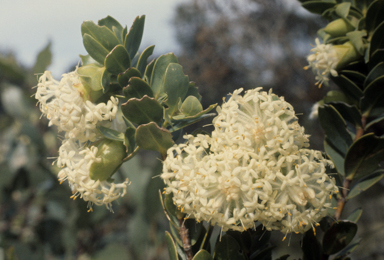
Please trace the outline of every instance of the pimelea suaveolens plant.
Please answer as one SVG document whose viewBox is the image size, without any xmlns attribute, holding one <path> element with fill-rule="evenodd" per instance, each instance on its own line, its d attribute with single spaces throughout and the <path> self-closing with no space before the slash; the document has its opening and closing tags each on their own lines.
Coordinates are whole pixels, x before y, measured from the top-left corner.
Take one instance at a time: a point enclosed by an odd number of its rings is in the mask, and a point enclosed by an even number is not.
<svg viewBox="0 0 384 260">
<path fill-rule="evenodd" d="M 161 202 L 170 224 L 171 233 L 165 233 L 171 259 L 271 259 L 272 247 L 268 241 L 271 231 L 278 230 L 284 234 L 283 240 L 291 233 L 302 233 L 303 259 L 329 259 L 332 254 L 337 259 L 345 259 L 359 244 L 358 239 L 353 242 L 362 210 L 358 209 L 348 217 L 341 216 L 346 202 L 379 181 L 384 175 L 379 164 L 384 156 L 384 141 L 380 124 L 384 117 L 383 89 L 384 55 L 384 17 L 380 15 L 384 8 L 384 2 L 380 0 L 356 1 L 311 1 L 301 0 L 303 7 L 328 19 L 330 23 L 320 30 L 307 60 L 315 75 L 316 84 L 320 86 L 334 82 L 340 89 L 331 91 L 314 107 L 313 115 L 318 117 L 325 133 L 324 152 L 309 149 L 308 136 L 298 122 L 294 109 L 284 98 L 260 88 L 247 90 L 237 89 L 217 109 L 217 114 L 211 113 L 216 103 L 203 110 L 198 90 L 185 74 L 175 54 L 167 53 L 147 62 L 155 46 L 150 46 L 139 53 L 145 17 L 137 17 L 129 30 L 109 16 L 95 23 L 86 20 L 81 27 L 84 46 L 89 54 L 81 56 L 81 65 L 74 71 L 63 75 L 60 81 L 54 80 L 49 70 L 40 76 L 35 97 L 43 114 L 49 121 L 49 126 L 56 126 L 62 141 L 56 162 L 59 167 L 58 180 L 62 183 L 67 181 L 73 193 L 71 199 L 79 197 L 88 202 L 89 212 L 96 205 L 104 205 L 112 212 L 113 201 L 125 195 L 130 181 L 115 175 L 122 164 L 135 156 L 141 149 L 159 151 L 163 163 L 162 178 L 165 184 Z M 214 116 L 212 133 L 185 134 L 183 143 L 174 144 L 183 128 L 205 118 Z M 210 242 L 214 225 L 221 231 L 213 249 Z"/>
<path fill-rule="evenodd" d="M 213 119 L 214 130 L 211 137 L 206 135 L 186 136 L 187 143 L 176 145 L 168 150 L 168 156 L 164 163 L 162 177 L 167 185 L 165 189 L 166 193 L 172 192 L 175 204 L 189 217 L 193 217 L 199 221 L 204 220 L 221 227 L 223 231 L 229 230 L 244 231 L 255 227 L 255 222 L 260 221 L 267 230 L 280 230 L 285 233 L 296 232 L 303 233 L 318 223 L 331 206 L 331 195 L 337 191 L 334 180 L 328 177 L 325 171 L 327 165 L 333 165 L 331 161 L 324 159 L 320 152 L 305 149 L 308 141 L 303 129 L 298 123 L 292 106 L 282 98 L 258 88 L 247 92 L 241 97 L 242 89 L 236 90 L 227 102 L 217 109 L 218 116 Z"/>
</svg>

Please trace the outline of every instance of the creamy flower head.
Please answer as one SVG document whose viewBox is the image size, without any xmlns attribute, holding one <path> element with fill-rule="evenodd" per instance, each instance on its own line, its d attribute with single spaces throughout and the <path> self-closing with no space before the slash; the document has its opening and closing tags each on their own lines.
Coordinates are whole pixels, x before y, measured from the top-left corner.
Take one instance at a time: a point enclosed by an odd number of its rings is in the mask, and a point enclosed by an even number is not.
<svg viewBox="0 0 384 260">
<path fill-rule="evenodd" d="M 89 171 L 91 166 L 94 162 L 99 162 L 103 159 L 97 156 L 98 149 L 96 146 L 84 147 L 77 141 L 73 139 L 66 139 L 63 143 L 59 150 L 59 156 L 57 162 L 58 167 L 62 168 L 58 174 L 59 181 L 62 182 L 67 180 L 71 189 L 73 194 L 71 198 L 75 199 L 79 196 L 85 201 L 89 201 L 89 210 L 92 211 L 92 205 L 106 205 L 107 208 L 112 211 L 111 202 L 125 195 L 127 186 L 130 184 L 127 178 L 123 183 L 114 184 L 107 181 L 93 180 L 90 177 Z"/>
<path fill-rule="evenodd" d="M 186 135 L 187 143 L 175 145 L 168 150 L 168 155 L 163 165 L 162 178 L 166 184 L 165 193 L 173 193 L 173 201 L 183 212 L 199 221 L 204 220 L 220 226 L 223 231 L 230 229 L 241 231 L 254 227 L 254 221 L 261 221 L 269 230 L 279 229 L 283 232 L 302 232 L 326 214 L 329 204 L 329 197 L 337 188 L 325 172 L 325 166 L 332 163 L 322 158 L 321 153 L 304 149 L 309 144 L 303 128 L 298 125 L 292 106 L 272 93 L 262 92 L 260 87 L 246 92 L 244 96 L 239 95 L 243 89 L 236 90 L 228 101 L 218 108 L 218 116 L 213 119 L 214 130 L 211 138 L 207 135 Z"/>
<path fill-rule="evenodd" d="M 50 71 L 47 71 L 40 77 L 35 97 L 38 99 L 41 112 L 49 119 L 49 126 L 54 125 L 58 126 L 58 131 L 65 131 L 65 138 L 76 138 L 82 142 L 89 141 L 95 141 L 97 135 L 96 126 L 99 122 L 105 121 L 109 121 L 115 118 L 116 113 L 118 109 L 118 102 L 117 98 L 113 97 L 106 103 L 95 104 L 86 99 L 79 76 L 76 71 L 71 72 L 67 74 L 63 74 L 61 81 L 56 81 L 52 76 Z"/>
<path fill-rule="evenodd" d="M 318 38 L 315 39 L 316 46 L 311 49 L 312 54 L 310 54 L 307 58 L 309 65 L 303 68 L 306 69 L 311 68 L 316 75 L 315 79 L 317 80 L 316 86 L 318 84 L 320 88 L 323 83 L 328 84 L 330 74 L 335 77 L 338 76 L 338 71 L 337 73 L 336 68 L 340 60 L 336 48 L 331 44 L 322 44 Z"/>
</svg>

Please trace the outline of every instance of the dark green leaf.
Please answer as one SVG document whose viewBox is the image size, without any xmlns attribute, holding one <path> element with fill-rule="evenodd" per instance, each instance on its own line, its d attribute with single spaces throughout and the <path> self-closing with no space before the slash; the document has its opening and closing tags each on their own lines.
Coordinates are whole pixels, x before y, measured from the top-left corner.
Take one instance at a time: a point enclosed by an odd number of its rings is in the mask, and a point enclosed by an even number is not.
<svg viewBox="0 0 384 260">
<path fill-rule="evenodd" d="M 384 36 L 383 38 L 384 32 L 384 20 L 374 31 L 371 40 L 370 53 L 374 53 L 376 50 L 384 48 Z"/>
<path fill-rule="evenodd" d="M 382 76 L 377 78 L 369 85 L 368 85 L 364 91 L 364 95 L 360 102 L 361 110 L 364 116 L 368 117 L 369 116 L 373 117 L 378 116 L 380 116 L 384 111 L 384 103 L 382 102 L 384 95 L 384 86 L 383 88 L 384 80 L 384 75 Z"/>
<path fill-rule="evenodd" d="M 173 53 L 169 53 L 161 56 L 156 60 L 153 66 L 153 69 L 151 74 L 150 83 L 151 86 L 155 96 L 157 98 L 163 94 L 164 92 L 164 83 L 165 73 L 169 64 L 172 63 L 178 63 L 178 59 L 177 58 Z M 148 65 L 145 74 L 148 75 L 147 72 L 150 68 Z"/>
<path fill-rule="evenodd" d="M 203 230 L 203 224 L 202 222 L 198 222 L 194 219 L 188 219 L 186 220 L 185 221 L 185 226 L 188 230 L 191 246 L 194 246 L 199 239 L 201 234 Z"/>
<path fill-rule="evenodd" d="M 354 82 L 349 79 L 344 75 L 341 75 L 337 77 L 331 77 L 332 79 L 338 86 L 342 91 L 343 93 L 347 95 L 347 97 L 358 102 L 363 94 L 361 90 Z"/>
<path fill-rule="evenodd" d="M 141 78 L 141 74 L 140 73 L 136 68 L 132 67 L 130 68 L 129 68 L 125 71 L 119 74 L 117 78 L 118 82 L 121 85 L 119 86 L 125 87 L 128 85 L 129 81 L 132 77 L 136 77 Z"/>
<path fill-rule="evenodd" d="M 124 141 L 125 137 L 124 138 L 124 133 L 119 132 L 115 130 L 101 126 L 98 127 L 99 130 L 105 138 L 112 140 L 120 141 Z"/>
<path fill-rule="evenodd" d="M 217 115 L 214 113 L 205 113 L 204 111 L 208 110 L 209 108 L 200 113 L 196 116 L 190 117 L 184 117 L 179 120 L 175 121 L 173 126 L 170 130 L 173 132 L 174 132 L 186 127 L 186 126 L 190 125 L 207 118 L 212 117 Z M 216 105 L 212 105 L 210 106 L 214 106 Z M 174 117 L 173 119 L 175 119 Z"/>
<path fill-rule="evenodd" d="M 153 93 L 151 88 L 150 87 L 147 82 L 146 82 L 140 78 L 136 77 L 132 77 L 129 82 L 128 86 L 123 89 L 124 96 L 129 100 L 129 99 L 134 98 L 140 99 L 144 96 L 146 95 L 149 97 L 153 97 Z"/>
<path fill-rule="evenodd" d="M 343 102 L 349 104 L 351 103 L 349 99 L 345 96 L 343 92 L 335 90 L 330 90 L 332 91 L 327 92 L 326 96 L 324 98 L 323 97 L 324 103 L 337 102 Z"/>
<path fill-rule="evenodd" d="M 156 60 L 155 59 L 153 60 L 152 61 L 148 63 L 147 67 L 145 69 L 144 76 L 144 80 L 148 82 L 149 83 L 151 82 L 151 78 L 153 70 L 154 65 Z"/>
<path fill-rule="evenodd" d="M 175 241 L 178 245 L 182 247 L 183 245 L 183 243 L 181 239 L 180 240 L 179 232 L 179 228 L 175 228 L 178 227 L 172 224 L 174 223 L 170 223 L 170 227 L 171 233 Z"/>
<path fill-rule="evenodd" d="M 347 217 L 346 221 L 347 220 L 352 221 L 352 222 L 357 223 L 357 222 L 361 216 L 363 211 L 361 207 L 356 209 Z"/>
<path fill-rule="evenodd" d="M 136 67 L 141 74 L 144 75 L 147 64 L 147 60 L 149 56 L 151 56 L 155 47 L 154 45 L 147 47 L 141 54 L 138 60 L 137 66 Z"/>
<path fill-rule="evenodd" d="M 259 224 L 261 225 L 257 226 L 255 232 L 252 232 L 252 241 L 251 252 L 255 252 L 260 251 L 268 246 L 268 243 L 271 237 L 271 232 L 266 230 L 263 225 Z"/>
<path fill-rule="evenodd" d="M 171 133 L 167 130 L 159 127 L 156 123 L 152 122 L 147 124 L 141 125 L 137 128 L 135 138 L 137 145 L 143 149 L 147 150 L 160 151 L 161 155 L 165 157 L 167 149 L 171 147 L 174 144 Z"/>
<path fill-rule="evenodd" d="M 136 129 L 132 127 L 128 127 L 125 132 L 124 137 L 124 142 L 123 142 L 126 147 L 126 151 L 129 156 L 134 150 L 135 146 L 135 135 Z"/>
<path fill-rule="evenodd" d="M 384 60 L 384 48 L 382 49 L 378 49 L 372 53 L 372 54 L 369 58 L 368 67 L 372 68 Z"/>
<path fill-rule="evenodd" d="M 241 248 L 240 246 L 234 238 L 227 234 L 222 237 L 220 242 L 219 240 L 216 244 L 214 255 L 214 259 L 217 260 L 229 260 L 227 259 L 236 260 L 246 260 L 245 256 L 241 253 Z"/>
<path fill-rule="evenodd" d="M 235 231 L 226 231 L 226 235 L 227 234 L 231 236 L 238 242 L 241 247 L 242 251 L 244 251 L 246 254 L 251 251 L 250 250 L 252 245 L 252 236 L 250 231 L 248 230 L 243 232 Z"/>
<path fill-rule="evenodd" d="M 343 70 L 339 72 L 341 75 L 345 75 L 346 77 L 354 82 L 359 86 L 363 86 L 364 82 L 366 78 L 366 76 L 362 73 L 358 71 L 354 70 Z"/>
<path fill-rule="evenodd" d="M 180 224 L 179 223 L 179 218 L 178 220 L 177 215 L 179 212 L 176 206 L 173 201 L 173 195 L 172 193 L 170 194 L 166 194 L 164 200 L 164 206 L 167 212 L 169 217 L 170 217 L 170 221 L 175 227 L 179 228 Z"/>
<path fill-rule="evenodd" d="M 192 259 L 193 260 L 213 260 L 213 259 L 209 252 L 203 249 L 202 249 L 198 251 Z"/>
<path fill-rule="evenodd" d="M 344 158 L 345 154 L 337 149 L 331 144 L 330 144 L 328 139 L 326 138 L 325 137 L 324 144 L 324 148 L 326 153 L 333 162 L 339 174 L 340 174 L 343 176 L 345 176 L 344 164 Z"/>
<path fill-rule="evenodd" d="M 157 123 L 161 122 L 163 115 L 163 109 L 161 105 L 153 98 L 145 96 L 140 99 L 136 98 L 131 98 L 125 103 L 121 105 L 122 111 L 125 117 L 130 121 L 139 125 L 144 124 L 151 122 L 157 122 Z"/>
<path fill-rule="evenodd" d="M 166 103 L 168 106 L 168 112 L 171 116 L 178 108 L 178 104 L 180 100 L 184 100 L 186 94 L 188 90 L 189 84 L 189 80 L 188 76 L 184 75 L 183 70 L 181 65 L 174 63 L 168 65 L 165 73 L 164 82 L 164 91 L 168 96 Z"/>
<path fill-rule="evenodd" d="M 331 105 L 324 105 L 324 107 L 319 107 L 318 111 L 320 123 L 331 145 L 339 150 L 344 155 L 347 151 L 349 147 L 352 143 L 352 139 L 350 135 L 346 129 L 346 124 L 344 120 L 341 116 L 339 112 Z"/>
<path fill-rule="evenodd" d="M 325 254 L 329 255 L 334 254 L 338 252 L 344 248 L 351 242 L 355 235 L 357 231 L 357 226 L 355 223 L 348 221 L 337 221 L 339 222 L 334 222 L 332 226 L 325 233 L 323 239 L 323 249 Z"/>
<path fill-rule="evenodd" d="M 287 260 L 290 255 L 288 254 L 286 255 L 284 255 L 274 260 Z"/>
<path fill-rule="evenodd" d="M 377 27 L 380 24 L 384 21 L 384 15 L 383 17 L 384 9 L 384 2 L 382 1 L 374 1 L 368 8 L 366 15 L 366 27 L 369 34 L 371 34 Z"/>
<path fill-rule="evenodd" d="M 312 229 L 311 229 L 304 233 L 302 242 L 303 260 L 321 260 L 322 252 L 321 244 L 320 243 L 317 239 Z"/>
<path fill-rule="evenodd" d="M 89 34 L 85 34 L 83 37 L 83 43 L 85 48 L 90 56 L 95 60 L 101 64 L 104 64 L 104 60 L 107 55 L 108 55 L 109 51 L 108 49 L 107 49 L 103 46 L 91 36 Z"/>
<path fill-rule="evenodd" d="M 326 10 L 335 6 L 336 3 L 332 3 L 319 1 L 307 1 L 303 3 L 302 6 L 309 11 L 316 14 L 321 14 Z"/>
<path fill-rule="evenodd" d="M 378 165 L 384 158 L 384 139 L 376 137 L 372 132 L 363 136 L 353 143 L 346 155 L 345 160 L 345 169 L 346 177 L 350 179 L 357 179 L 367 175 L 371 173 L 376 170 L 379 166 Z"/>
<path fill-rule="evenodd" d="M 367 76 L 365 81 L 364 82 L 364 86 L 367 87 L 373 82 L 380 77 L 384 75 L 384 62 L 380 62 L 382 63 L 377 64 L 369 73 Z"/>
<path fill-rule="evenodd" d="M 35 64 L 33 68 L 33 73 L 35 74 L 40 73 L 44 73 L 44 72 L 51 63 L 52 59 L 51 46 L 51 42 L 49 42 L 45 48 L 39 52 L 39 53 L 36 59 Z"/>
<path fill-rule="evenodd" d="M 107 17 L 102 19 L 98 21 L 98 25 L 101 26 L 105 26 L 109 29 L 114 32 L 117 38 L 119 39 L 120 43 L 123 43 L 123 28 L 119 22 L 112 17 L 111 16 L 107 16 Z"/>
<path fill-rule="evenodd" d="M 168 249 L 170 260 L 178 260 L 178 256 L 176 246 L 174 242 L 172 237 L 168 231 L 166 231 L 165 234 L 166 241 L 167 243 Z"/>
<path fill-rule="evenodd" d="M 348 105 L 342 102 L 339 102 L 330 104 L 341 114 L 342 118 L 355 126 L 361 126 L 362 124 L 361 119 L 361 115 L 358 109 L 353 105 Z"/>
<path fill-rule="evenodd" d="M 249 259 L 252 260 L 272 260 L 272 250 L 277 246 L 268 246 L 266 248 L 256 252 L 251 255 Z"/>
<path fill-rule="evenodd" d="M 128 53 L 125 48 L 121 45 L 117 45 L 106 57 L 104 63 L 104 65 L 109 72 L 113 74 L 118 74 L 122 72 L 123 72 L 130 67 L 130 58 Z"/>
<path fill-rule="evenodd" d="M 350 199 L 358 195 L 362 192 L 366 190 L 375 184 L 379 181 L 384 177 L 384 170 L 381 169 L 374 172 L 363 178 L 354 186 L 352 188 L 348 194 L 347 199 Z"/>
<path fill-rule="evenodd" d="M 359 245 L 361 240 L 361 238 L 357 239 L 356 239 L 350 244 L 335 256 L 334 260 L 338 259 L 341 260 L 350 260 L 350 258 L 345 258 L 345 256 L 349 254 L 355 250 Z"/>
<path fill-rule="evenodd" d="M 203 108 L 199 100 L 194 96 L 188 96 L 184 101 L 181 106 L 180 108 L 180 112 L 186 116 L 193 116 L 199 113 L 203 110 Z"/>
<path fill-rule="evenodd" d="M 84 41 L 84 37 L 88 34 L 95 41 L 108 51 L 108 54 L 116 45 L 120 44 L 119 40 L 118 39 L 114 33 L 110 29 L 105 26 L 101 26 L 97 25 L 92 21 L 84 21 L 82 25 L 81 26 L 81 32 L 83 37 L 83 41 Z M 90 53 L 89 53 L 93 58 L 103 64 L 103 62 L 98 60 Z M 86 46 L 85 46 L 88 52 L 89 52 Z"/>
<path fill-rule="evenodd" d="M 369 129 L 369 128 L 377 123 L 379 123 L 383 121 L 384 119 L 384 115 L 380 115 L 382 116 L 379 116 L 372 120 L 368 120 L 370 121 L 366 124 L 365 129 Z"/>
<path fill-rule="evenodd" d="M 145 16 L 144 15 L 140 17 L 139 16 L 134 20 L 133 24 L 125 38 L 124 44 L 126 49 L 127 49 L 130 56 L 130 57 L 134 57 L 136 54 L 138 50 L 141 43 L 144 27 L 145 20 Z"/>
</svg>

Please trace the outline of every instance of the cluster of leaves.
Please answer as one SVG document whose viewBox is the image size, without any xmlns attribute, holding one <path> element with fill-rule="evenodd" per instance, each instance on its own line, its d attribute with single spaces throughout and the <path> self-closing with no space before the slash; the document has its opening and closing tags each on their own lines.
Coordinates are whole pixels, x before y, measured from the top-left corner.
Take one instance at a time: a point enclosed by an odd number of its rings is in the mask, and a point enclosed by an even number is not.
<svg viewBox="0 0 384 260">
<path fill-rule="evenodd" d="M 202 222 L 197 222 L 193 219 L 187 219 L 185 214 L 182 214 L 173 203 L 172 194 L 168 194 L 163 197 L 160 193 L 161 202 L 165 213 L 170 223 L 170 232 L 166 232 L 166 239 L 171 260 L 185 260 L 189 259 L 198 260 L 223 260 L 227 259 L 236 260 L 250 260 L 255 259 L 266 260 L 271 259 L 272 251 L 275 247 L 270 242 L 271 232 L 265 230 L 261 224 L 254 230 L 250 229 L 244 232 L 232 231 L 227 231 L 224 233 L 213 232 L 214 228 L 210 224 L 206 225 Z M 276 260 L 283 260 L 287 259 L 289 255 L 284 255 Z"/>
<path fill-rule="evenodd" d="M 103 101 L 111 95 L 119 96 L 124 103 L 121 108 L 127 127 L 124 133 L 101 127 L 100 130 L 106 138 L 123 142 L 127 149 L 128 154 L 124 161 L 129 159 L 140 149 L 159 151 L 164 159 L 167 150 L 180 135 L 182 128 L 212 115 L 208 113 L 216 106 L 214 104 L 204 110 L 200 102 L 201 98 L 194 83 L 189 81 L 188 76 L 184 75 L 182 67 L 174 54 L 170 53 L 160 56 L 147 64 L 147 60 L 154 50 L 154 46 L 150 46 L 140 53 L 138 52 L 143 33 L 145 16 L 137 17 L 129 31 L 121 26 L 114 18 L 109 16 L 100 20 L 97 25 L 91 21 L 85 21 L 81 27 L 84 45 L 89 55 L 81 56 L 83 65 L 77 70 L 84 86 L 92 91 L 91 97 L 97 103 Z"/>
<path fill-rule="evenodd" d="M 319 34 L 326 43 L 342 44 L 349 40 L 361 57 L 337 67 L 339 76 L 331 78 L 340 89 L 329 91 L 320 103 L 319 114 L 319 119 L 325 134 L 324 148 L 327 154 L 335 164 L 337 171 L 336 179 L 341 187 L 340 193 L 337 197 L 337 209 L 334 217 L 339 220 L 345 203 L 369 188 L 384 177 L 384 170 L 380 164 L 384 157 L 384 134 L 383 130 L 384 108 L 383 100 L 384 96 L 384 15 L 384 2 L 375 0 L 357 1 L 309 1 L 301 0 L 302 6 L 314 13 L 320 14 L 331 22 L 326 27 L 320 30 Z M 362 209 L 356 209 L 352 215 L 347 218 L 351 221 L 337 221 L 325 228 L 325 235 L 321 245 L 313 236 L 310 247 L 315 247 L 319 255 L 329 255 L 339 253 L 335 259 L 349 259 L 347 255 L 358 246 L 360 240 L 356 239 L 348 246 L 353 239 L 357 229 L 356 222 L 362 213 Z M 343 23 L 344 27 L 335 31 L 330 30 L 331 26 L 339 22 Z M 334 243 L 331 247 L 328 241 L 345 241 L 339 244 Z"/>
</svg>

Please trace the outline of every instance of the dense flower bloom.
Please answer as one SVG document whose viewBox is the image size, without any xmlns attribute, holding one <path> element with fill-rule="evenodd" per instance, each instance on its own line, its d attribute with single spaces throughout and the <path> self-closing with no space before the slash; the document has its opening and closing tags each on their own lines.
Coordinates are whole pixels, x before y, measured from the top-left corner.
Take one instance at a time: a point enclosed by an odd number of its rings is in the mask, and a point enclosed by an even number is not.
<svg viewBox="0 0 384 260">
<path fill-rule="evenodd" d="M 92 205 L 95 204 L 99 206 L 105 204 L 109 210 L 112 210 L 111 206 L 111 202 L 120 197 L 124 196 L 126 193 L 126 189 L 129 184 L 128 179 L 121 183 L 115 184 L 107 181 L 93 180 L 90 177 L 89 171 L 93 163 L 97 162 L 101 162 L 102 158 L 97 156 L 98 149 L 96 146 L 84 147 L 77 141 L 73 139 L 66 139 L 63 143 L 59 150 L 59 156 L 57 162 L 58 167 L 62 168 L 58 174 L 59 181 L 62 182 L 67 180 L 71 189 L 73 194 L 71 198 L 75 199 L 79 196 L 85 201 L 89 201 L 89 206 L 91 212 L 92 210 Z"/>
<path fill-rule="evenodd" d="M 76 138 L 82 142 L 89 141 L 95 141 L 97 136 L 96 125 L 100 122 L 107 122 L 115 118 L 118 107 L 118 102 L 117 98 L 113 97 L 106 103 L 95 104 L 86 99 L 82 84 L 76 70 L 67 74 L 63 74 L 62 78 L 60 82 L 55 80 L 52 76 L 50 71 L 46 71 L 39 79 L 35 96 L 39 101 L 40 110 L 49 120 L 49 126 L 54 125 L 58 126 L 58 131 L 65 131 L 65 138 Z"/>
<path fill-rule="evenodd" d="M 299 125 L 291 105 L 271 92 L 262 92 L 258 88 L 246 92 L 244 96 L 240 95 L 242 89 L 236 90 L 228 101 L 218 108 L 218 116 L 213 119 L 214 130 L 211 138 L 207 135 L 185 136 L 188 142 L 174 146 L 168 150 L 168 155 L 163 165 L 163 172 L 161 176 L 166 184 L 165 193 L 173 193 L 174 203 L 189 217 L 193 217 L 199 221 L 204 220 L 220 226 L 223 231 L 230 229 L 241 231 L 254 227 L 254 221 L 261 221 L 269 230 L 279 229 L 283 232 L 304 232 L 308 226 L 320 220 L 329 206 L 329 195 L 335 191 L 334 184 L 325 172 L 325 166 L 331 162 L 321 158 L 321 153 L 304 149 L 308 144 L 308 139 Z"/>
<path fill-rule="evenodd" d="M 311 49 L 312 54 L 310 54 L 307 58 L 309 65 L 303 68 L 306 69 L 311 68 L 316 75 L 315 79 L 317 80 L 317 84 L 320 88 L 323 83 L 328 84 L 329 78 L 329 74 L 335 77 L 338 76 L 338 72 L 336 71 L 336 67 L 340 60 L 340 58 L 336 49 L 333 44 L 322 44 L 318 38 L 315 39 L 316 46 Z"/>
</svg>

